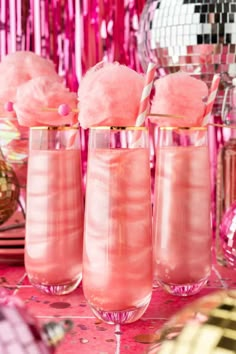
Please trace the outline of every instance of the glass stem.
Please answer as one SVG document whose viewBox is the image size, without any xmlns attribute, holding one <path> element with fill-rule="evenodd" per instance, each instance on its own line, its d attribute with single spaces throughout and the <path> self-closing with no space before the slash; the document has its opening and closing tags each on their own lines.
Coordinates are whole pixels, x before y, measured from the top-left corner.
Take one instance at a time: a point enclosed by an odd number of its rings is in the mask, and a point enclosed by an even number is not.
<svg viewBox="0 0 236 354">
<path fill-rule="evenodd" d="M 116 349 L 115 354 L 120 354 L 121 344 L 121 337 L 120 324 L 116 324 L 115 326 L 115 330 L 116 344 Z"/>
</svg>

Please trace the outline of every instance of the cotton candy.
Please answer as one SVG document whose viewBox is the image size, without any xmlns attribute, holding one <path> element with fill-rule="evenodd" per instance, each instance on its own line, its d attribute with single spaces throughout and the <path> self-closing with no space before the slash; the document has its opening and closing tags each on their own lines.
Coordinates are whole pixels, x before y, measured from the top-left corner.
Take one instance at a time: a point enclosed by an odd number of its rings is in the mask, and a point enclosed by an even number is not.
<svg viewBox="0 0 236 354">
<path fill-rule="evenodd" d="M 202 81 L 190 76 L 189 74 L 182 72 L 177 72 L 179 73 L 170 74 L 156 81 L 154 85 L 155 89 L 155 93 L 152 101 L 151 110 L 151 114 L 164 114 L 174 116 L 181 116 L 185 118 L 170 118 L 158 116 L 152 117 L 149 119 L 157 124 L 163 126 L 200 126 L 202 123 L 205 110 L 205 105 L 204 100 L 208 95 L 208 89 L 206 84 Z"/>
<path fill-rule="evenodd" d="M 4 112 L 4 104 L 9 101 L 15 102 L 17 88 L 24 83 L 36 77 L 45 76 L 50 77 L 53 81 L 61 82 L 62 80 L 57 73 L 54 66 L 53 62 L 47 59 L 43 58 L 36 54 L 32 52 L 26 51 L 17 51 L 19 52 L 12 53 L 4 57 L 3 58 L 0 64 L 0 114 Z"/>
<path fill-rule="evenodd" d="M 58 107 L 62 104 L 67 104 L 71 110 L 75 110 L 77 106 L 77 97 L 76 93 L 70 92 L 62 83 L 51 79 L 44 76 L 32 79 L 18 87 L 14 107 L 18 120 L 21 125 L 29 127 L 38 126 L 55 126 L 69 124 L 75 124 L 77 121 L 77 114 L 72 111 L 66 116 L 61 116 L 58 112 Z M 54 109 L 54 111 L 50 111 L 50 109 Z"/>
<path fill-rule="evenodd" d="M 139 104 L 141 97 L 144 81 L 143 75 L 139 74 L 128 67 L 117 63 L 100 63 L 88 71 L 81 81 L 78 93 L 79 99 L 79 120 L 82 127 L 85 128 L 98 125 L 117 126 L 130 126 L 134 125 L 137 117 Z"/>
<path fill-rule="evenodd" d="M 9 65 L 17 66 L 21 67 L 21 73 L 25 73 L 30 78 L 41 76 L 48 76 L 52 77 L 57 80 L 61 81 L 61 79 L 56 72 L 54 63 L 50 60 L 42 57 L 30 51 L 19 51 L 9 54 L 2 59 L 2 65 L 9 67 Z M 17 73 L 20 75 L 20 72 Z"/>
</svg>

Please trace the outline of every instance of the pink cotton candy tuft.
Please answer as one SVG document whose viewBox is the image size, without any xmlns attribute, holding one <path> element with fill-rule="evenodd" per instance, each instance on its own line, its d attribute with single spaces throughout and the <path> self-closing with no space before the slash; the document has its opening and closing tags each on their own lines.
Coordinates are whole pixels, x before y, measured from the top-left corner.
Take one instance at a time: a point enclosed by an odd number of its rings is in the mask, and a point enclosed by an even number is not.
<svg viewBox="0 0 236 354">
<path fill-rule="evenodd" d="M 5 56 L 0 64 L 0 113 L 3 113 L 4 109 L 4 104 L 9 101 L 15 102 L 16 92 L 18 87 L 24 83 L 36 77 L 45 76 L 50 77 L 53 81 L 61 82 L 62 80 L 57 73 L 54 66 L 53 62 L 47 59 L 43 58 L 36 54 L 32 52 L 26 51 L 19 51 Z"/>
<path fill-rule="evenodd" d="M 204 82 L 193 77 L 186 73 L 178 72 L 179 73 L 170 74 L 156 81 L 154 85 L 155 87 L 155 93 L 152 101 L 151 112 L 153 114 L 164 114 L 173 116 L 181 116 L 185 118 L 173 118 L 157 116 L 151 117 L 151 121 L 161 126 L 195 126 L 202 125 L 205 108 L 204 100 L 208 95 L 208 90 L 207 86 Z"/>
<path fill-rule="evenodd" d="M 56 126 L 68 124 L 75 124 L 77 121 L 77 114 L 71 111 L 67 116 L 63 116 L 58 113 L 58 108 L 62 102 L 72 109 L 76 109 L 77 103 L 77 97 L 76 93 L 70 92 L 61 82 L 57 82 L 47 77 L 40 77 L 31 80 L 17 88 L 16 100 L 14 107 L 18 120 L 21 125 L 29 127 L 36 126 Z M 51 111 L 52 107 L 55 110 Z"/>
<path fill-rule="evenodd" d="M 144 77 L 128 67 L 117 63 L 103 63 L 102 65 L 96 66 L 89 70 L 81 81 L 78 94 L 80 103 L 79 108 L 79 120 L 82 127 L 85 128 L 98 125 L 117 126 L 130 126 L 135 125 L 144 82 Z"/>
<path fill-rule="evenodd" d="M 21 73 L 27 74 L 30 79 L 34 77 L 41 76 L 47 76 L 54 77 L 54 79 L 61 80 L 56 71 L 54 63 L 50 60 L 42 57 L 32 52 L 28 51 L 19 51 L 9 54 L 2 59 L 2 64 L 7 67 L 10 65 L 17 66 L 21 67 Z"/>
</svg>

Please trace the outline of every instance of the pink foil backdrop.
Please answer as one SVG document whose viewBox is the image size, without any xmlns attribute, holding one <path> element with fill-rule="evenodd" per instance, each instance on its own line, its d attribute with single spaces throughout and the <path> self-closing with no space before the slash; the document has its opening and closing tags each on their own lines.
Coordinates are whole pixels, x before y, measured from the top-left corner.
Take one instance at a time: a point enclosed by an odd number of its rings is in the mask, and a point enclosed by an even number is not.
<svg viewBox="0 0 236 354">
<path fill-rule="evenodd" d="M 81 77 L 86 70 L 100 61 L 118 61 L 129 66 L 138 71 L 142 70 L 138 58 L 136 38 L 140 15 L 146 0 L 0 0 L 0 60 L 6 54 L 20 50 L 30 50 L 38 54 L 53 60 L 60 75 L 64 77 L 67 85 L 71 90 L 76 91 Z"/>
</svg>

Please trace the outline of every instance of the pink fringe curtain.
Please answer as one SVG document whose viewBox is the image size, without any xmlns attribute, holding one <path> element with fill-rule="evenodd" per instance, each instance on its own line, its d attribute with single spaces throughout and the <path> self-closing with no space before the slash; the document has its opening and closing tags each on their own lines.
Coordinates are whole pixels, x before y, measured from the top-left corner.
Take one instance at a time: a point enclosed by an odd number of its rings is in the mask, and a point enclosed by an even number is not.
<svg viewBox="0 0 236 354">
<path fill-rule="evenodd" d="M 67 85 L 71 90 L 76 91 L 81 77 L 87 69 L 102 60 L 111 62 L 116 61 L 129 66 L 138 71 L 142 71 L 139 61 L 137 50 L 137 33 L 140 15 L 146 0 L 0 0 L 0 58 L 9 53 L 20 50 L 29 50 L 53 60 L 60 75 L 64 77 Z"/>
</svg>

